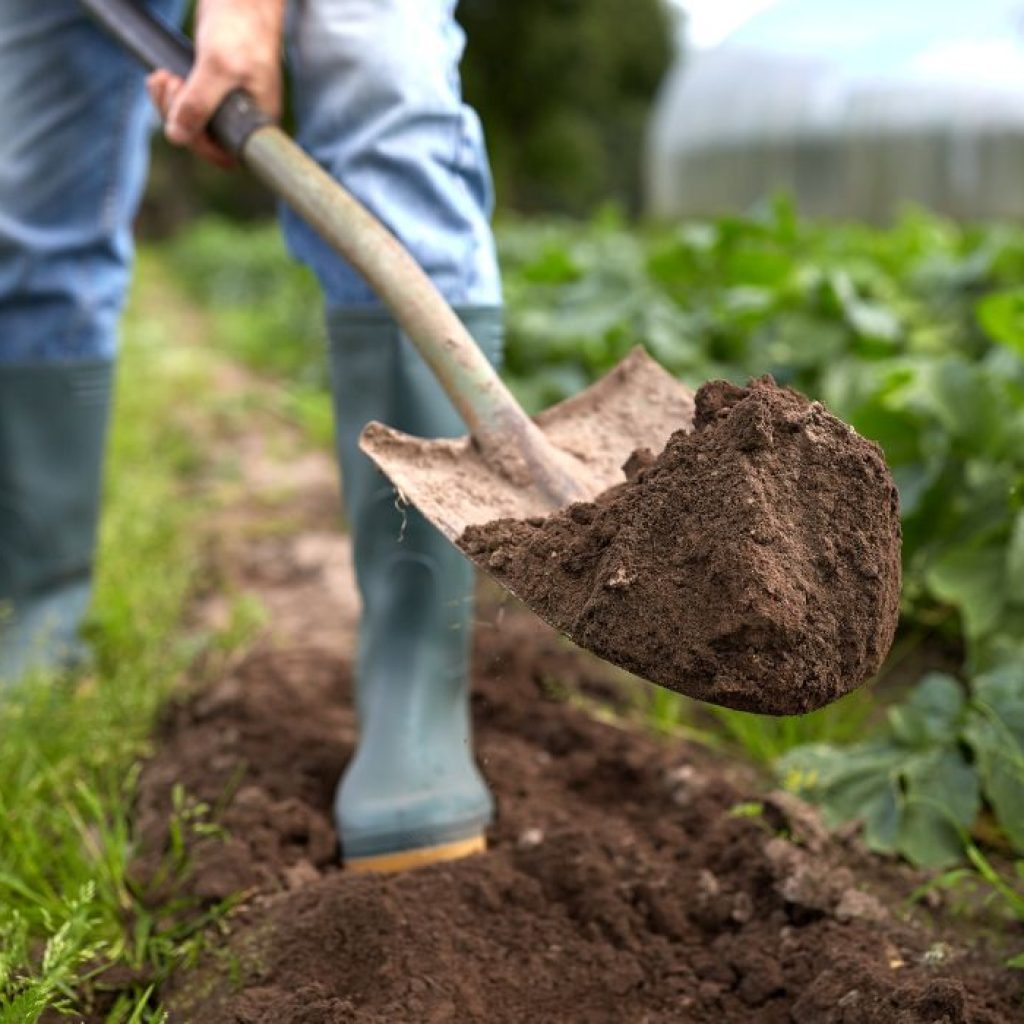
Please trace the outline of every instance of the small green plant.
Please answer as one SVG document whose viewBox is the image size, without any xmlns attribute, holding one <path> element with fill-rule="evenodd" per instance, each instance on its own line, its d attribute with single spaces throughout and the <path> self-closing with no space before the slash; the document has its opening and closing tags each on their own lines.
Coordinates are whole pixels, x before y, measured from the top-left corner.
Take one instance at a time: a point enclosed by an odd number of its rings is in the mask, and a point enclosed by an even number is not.
<svg viewBox="0 0 1024 1024">
<path fill-rule="evenodd" d="M 872 711 L 873 703 L 869 694 L 863 691 L 856 691 L 843 699 L 807 715 L 778 718 L 714 707 L 710 708 L 711 713 L 729 738 L 739 745 L 751 758 L 770 765 L 792 749 L 810 742 L 841 743 L 849 742 L 863 734 L 866 722 Z"/>
<path fill-rule="evenodd" d="M 926 677 L 905 701 L 889 709 L 887 727 L 878 737 L 848 746 L 817 744 L 797 748 L 781 759 L 777 767 L 785 787 L 821 804 L 831 824 L 861 819 L 868 844 L 877 851 L 898 852 L 921 866 L 941 867 L 964 858 L 964 835 L 972 828 L 984 801 L 991 807 L 1011 843 L 1024 850 L 1024 690 L 1020 663 L 1013 663 L 975 678 L 967 689 L 949 675 L 934 673 Z"/>
<path fill-rule="evenodd" d="M 953 894 L 958 894 L 963 904 L 971 906 L 979 902 L 985 906 L 995 905 L 1009 919 L 1024 923 L 1024 859 L 1016 860 L 1009 871 L 1000 872 L 975 843 L 965 838 L 964 848 L 969 864 L 948 870 L 930 880 L 911 895 L 911 901 L 917 901 L 931 891 L 942 891 Z M 1024 951 L 1007 959 L 1008 966 L 1024 970 Z"/>
<path fill-rule="evenodd" d="M 0 1019 L 11 1022 L 34 1022 L 47 1007 L 65 1013 L 72 1007 L 73 988 L 91 960 L 101 952 L 102 946 L 96 940 L 97 912 L 94 886 L 86 882 L 76 894 L 40 910 L 40 921 L 47 936 L 36 964 L 30 950 L 36 931 L 26 914 L 10 907 L 0 910 L 0 932 L 3 936 L 3 944 L 0 948 Z"/>
</svg>

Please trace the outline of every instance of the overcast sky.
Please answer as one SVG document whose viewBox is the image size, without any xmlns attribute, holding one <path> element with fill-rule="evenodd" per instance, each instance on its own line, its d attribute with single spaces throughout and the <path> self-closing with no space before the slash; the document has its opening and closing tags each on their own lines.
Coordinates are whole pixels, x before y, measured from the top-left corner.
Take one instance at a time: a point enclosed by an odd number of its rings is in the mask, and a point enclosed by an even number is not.
<svg viewBox="0 0 1024 1024">
<path fill-rule="evenodd" d="M 781 33 L 791 50 L 830 53 L 838 58 L 842 52 L 857 50 L 857 67 L 873 57 L 884 71 L 897 64 L 903 73 L 930 79 L 954 78 L 959 81 L 1011 86 L 1024 89 L 1024 39 L 1020 25 L 1012 20 L 1013 4 L 996 0 L 985 0 L 972 6 L 964 0 L 913 0 L 884 4 L 879 0 L 869 4 L 870 16 L 853 25 L 846 16 L 850 7 L 860 7 L 852 0 L 832 0 L 843 17 L 804 20 L 777 19 L 767 34 L 773 46 L 779 46 Z M 699 48 L 714 46 L 758 12 L 777 5 L 780 0 L 666 0 L 670 5 L 687 11 L 689 44 Z M 887 38 L 887 46 L 880 45 L 880 36 Z"/>
<path fill-rule="evenodd" d="M 778 0 L 667 0 L 674 6 L 683 8 L 689 16 L 688 27 L 688 38 L 691 44 L 698 47 L 712 46 L 719 42 L 730 32 L 757 12 L 773 5 Z"/>
</svg>

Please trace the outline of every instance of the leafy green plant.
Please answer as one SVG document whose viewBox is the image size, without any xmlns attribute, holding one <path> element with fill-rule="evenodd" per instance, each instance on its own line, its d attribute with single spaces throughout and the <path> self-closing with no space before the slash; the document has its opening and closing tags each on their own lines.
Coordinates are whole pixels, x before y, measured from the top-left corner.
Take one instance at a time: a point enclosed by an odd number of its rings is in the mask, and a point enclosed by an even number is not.
<svg viewBox="0 0 1024 1024">
<path fill-rule="evenodd" d="M 904 702 L 889 709 L 887 730 L 880 736 L 849 746 L 814 744 L 795 749 L 781 759 L 777 767 L 786 787 L 820 803 L 832 825 L 855 818 L 863 821 L 865 838 L 874 850 L 899 853 L 923 866 L 945 866 L 964 857 L 964 838 L 975 821 L 983 800 L 990 806 L 1012 843 L 1024 849 L 1024 697 L 1020 685 L 1020 666 L 1007 666 L 976 678 L 967 690 L 949 675 L 930 673 Z"/>
</svg>

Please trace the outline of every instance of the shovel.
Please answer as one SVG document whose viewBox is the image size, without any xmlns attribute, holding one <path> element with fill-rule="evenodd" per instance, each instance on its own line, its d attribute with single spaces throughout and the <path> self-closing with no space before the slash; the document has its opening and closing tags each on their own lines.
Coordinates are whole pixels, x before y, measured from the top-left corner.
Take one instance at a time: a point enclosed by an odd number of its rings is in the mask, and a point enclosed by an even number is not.
<svg viewBox="0 0 1024 1024">
<path fill-rule="evenodd" d="M 454 440 L 423 440 L 373 422 L 362 432 L 361 447 L 392 481 L 403 498 L 414 504 L 454 544 L 467 527 L 505 517 L 523 518 L 545 515 L 572 502 L 589 500 L 623 479 L 622 466 L 637 448 L 661 449 L 672 432 L 691 424 L 693 413 L 693 394 L 638 348 L 590 388 L 531 419 L 524 412 L 425 273 L 389 231 L 275 125 L 246 92 L 237 89 L 225 99 L 212 118 L 207 131 L 277 195 L 285 200 L 364 276 L 416 346 L 469 428 L 469 436 Z M 161 68 L 186 78 L 193 64 L 193 49 L 190 40 L 129 0 L 81 0 L 83 4 L 112 35 L 150 70 Z"/>
</svg>

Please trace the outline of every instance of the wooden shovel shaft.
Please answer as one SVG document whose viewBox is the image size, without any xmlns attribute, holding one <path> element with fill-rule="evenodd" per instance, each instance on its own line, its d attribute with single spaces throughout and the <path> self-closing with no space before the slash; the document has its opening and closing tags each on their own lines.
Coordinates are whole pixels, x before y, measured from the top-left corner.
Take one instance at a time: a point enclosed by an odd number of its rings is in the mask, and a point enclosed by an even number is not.
<svg viewBox="0 0 1024 1024">
<path fill-rule="evenodd" d="M 392 234 L 283 132 L 272 125 L 256 129 L 241 147 L 240 157 L 247 167 L 274 192 L 283 198 L 364 276 L 423 356 L 470 430 L 485 457 L 496 460 L 502 469 L 542 488 L 556 505 L 565 504 L 582 494 L 549 441 L 521 408 L 430 279 Z"/>
</svg>

